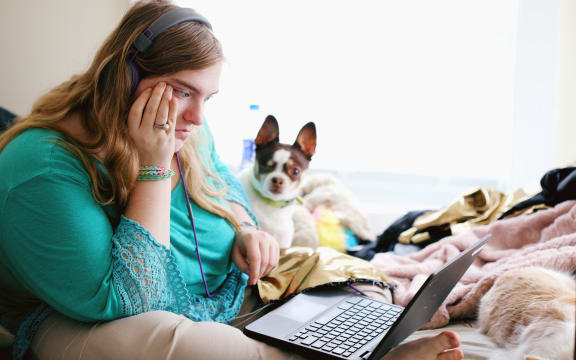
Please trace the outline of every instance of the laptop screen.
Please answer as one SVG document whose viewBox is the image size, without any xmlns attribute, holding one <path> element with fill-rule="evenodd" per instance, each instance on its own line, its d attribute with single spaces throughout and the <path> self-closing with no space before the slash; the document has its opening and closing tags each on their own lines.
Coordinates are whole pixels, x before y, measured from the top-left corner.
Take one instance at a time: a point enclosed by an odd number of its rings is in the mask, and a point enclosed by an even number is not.
<svg viewBox="0 0 576 360">
<path fill-rule="evenodd" d="M 406 307 L 399 318 L 386 334 L 382 340 L 373 351 L 368 359 L 379 359 L 427 322 L 428 322 L 473 262 L 476 256 L 486 244 L 491 235 L 488 234 L 454 258 L 428 277 L 417 293 Z"/>
</svg>

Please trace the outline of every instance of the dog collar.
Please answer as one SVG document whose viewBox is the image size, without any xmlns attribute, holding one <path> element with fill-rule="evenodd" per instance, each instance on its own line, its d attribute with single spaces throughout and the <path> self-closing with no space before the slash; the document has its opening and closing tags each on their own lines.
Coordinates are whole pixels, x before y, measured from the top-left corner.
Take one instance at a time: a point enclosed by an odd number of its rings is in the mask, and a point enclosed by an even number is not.
<svg viewBox="0 0 576 360">
<path fill-rule="evenodd" d="M 299 204 L 303 204 L 302 198 L 298 197 L 297 197 L 293 199 L 285 201 L 276 201 L 268 198 L 261 194 L 256 188 L 252 182 L 251 186 L 255 193 L 264 201 L 268 204 L 275 207 L 281 208 L 287 206 L 291 204 L 295 201 L 299 203 Z"/>
</svg>

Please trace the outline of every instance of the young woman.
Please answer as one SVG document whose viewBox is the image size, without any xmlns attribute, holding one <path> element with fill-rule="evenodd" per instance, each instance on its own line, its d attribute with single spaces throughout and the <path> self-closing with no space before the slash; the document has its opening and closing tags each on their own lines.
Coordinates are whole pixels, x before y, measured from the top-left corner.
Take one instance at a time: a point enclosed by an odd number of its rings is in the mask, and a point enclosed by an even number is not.
<svg viewBox="0 0 576 360">
<path fill-rule="evenodd" d="M 228 324 L 241 312 L 248 311 L 255 297 L 249 287 L 278 264 L 279 250 L 275 239 L 256 227 L 241 187 L 215 153 L 213 139 L 202 115 L 205 103 L 217 92 L 224 54 L 207 21 L 189 9 L 186 21 L 165 24 L 160 32 L 154 28 L 155 20 L 183 12 L 166 1 L 136 2 L 102 46 L 89 69 L 56 87 L 35 104 L 30 114 L 0 136 L 0 210 L 0 323 L 18 336 L 12 352 L 17 359 L 30 352 L 37 359 L 119 359 L 225 359 L 277 359 L 300 358 L 249 338 Z M 385 357 L 392 359 L 461 359 L 458 336 L 448 331 L 437 336 L 399 346 Z"/>
</svg>

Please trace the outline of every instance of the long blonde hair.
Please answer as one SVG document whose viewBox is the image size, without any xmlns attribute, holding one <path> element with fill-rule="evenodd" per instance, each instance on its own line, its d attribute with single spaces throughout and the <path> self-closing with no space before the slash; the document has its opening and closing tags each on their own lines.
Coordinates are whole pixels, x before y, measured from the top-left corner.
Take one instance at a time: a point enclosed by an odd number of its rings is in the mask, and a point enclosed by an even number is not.
<svg viewBox="0 0 576 360">
<path fill-rule="evenodd" d="M 139 166 L 138 152 L 127 130 L 127 115 L 132 104 L 131 81 L 127 60 L 133 42 L 154 20 L 176 7 L 167 0 L 139 1 L 127 12 L 116 29 L 108 36 L 86 72 L 73 76 L 41 97 L 33 106 L 30 115 L 22 119 L 0 136 L 0 152 L 17 135 L 30 128 L 43 128 L 63 133 L 65 141 L 62 145 L 81 161 L 91 179 L 93 197 L 102 205 L 114 204 L 122 213 L 127 205 L 129 194 L 135 183 Z M 135 57 L 133 61 L 138 68 L 141 78 L 174 73 L 179 71 L 204 69 L 224 60 L 221 45 L 208 27 L 197 22 L 184 22 L 170 28 L 156 37 L 152 45 L 146 52 Z M 238 230 L 238 224 L 229 210 L 214 199 L 226 194 L 226 185 L 217 175 L 210 173 L 208 164 L 203 164 L 192 138 L 179 152 L 190 197 L 201 207 L 226 219 Z M 84 142 L 74 138 L 58 125 L 58 121 L 77 113 L 85 130 L 93 141 Z M 109 177 L 104 176 L 98 169 L 94 157 L 96 148 L 104 154 L 103 163 Z M 213 187 L 207 182 L 208 177 L 216 178 L 221 186 Z"/>
</svg>

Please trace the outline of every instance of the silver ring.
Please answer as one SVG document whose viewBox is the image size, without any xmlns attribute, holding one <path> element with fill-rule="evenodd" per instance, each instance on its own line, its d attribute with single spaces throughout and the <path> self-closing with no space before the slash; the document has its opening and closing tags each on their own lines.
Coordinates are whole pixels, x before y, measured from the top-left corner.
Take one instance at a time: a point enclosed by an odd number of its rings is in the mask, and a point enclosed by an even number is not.
<svg viewBox="0 0 576 360">
<path fill-rule="evenodd" d="M 154 123 L 153 127 L 157 129 L 162 129 L 167 131 L 171 128 L 170 127 L 168 123 L 162 124 L 158 124 Z"/>
</svg>

